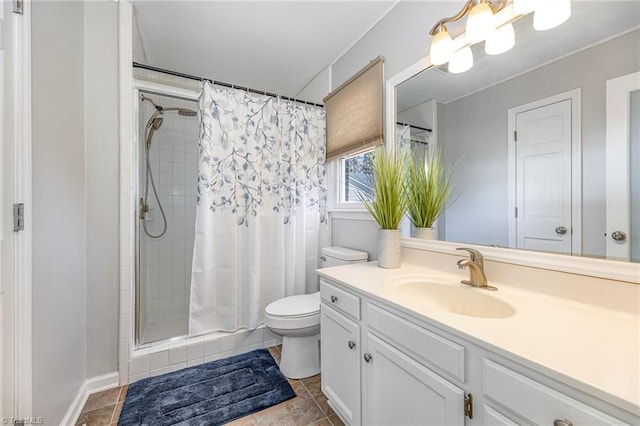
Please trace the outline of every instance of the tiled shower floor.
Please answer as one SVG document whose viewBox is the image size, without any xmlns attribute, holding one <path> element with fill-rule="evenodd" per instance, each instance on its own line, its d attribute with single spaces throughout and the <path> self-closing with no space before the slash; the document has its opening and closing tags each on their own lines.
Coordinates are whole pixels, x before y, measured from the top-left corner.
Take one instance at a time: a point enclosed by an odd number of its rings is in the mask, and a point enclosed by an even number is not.
<svg viewBox="0 0 640 426">
<path fill-rule="evenodd" d="M 229 423 L 234 426 L 273 425 L 282 425 L 301 426 L 305 425 L 324 426 L 336 425 L 342 426 L 343 424 L 327 403 L 327 399 L 321 391 L 320 374 L 309 378 L 298 380 L 288 379 L 297 396 L 290 400 Z M 117 425 L 120 414 L 127 390 L 127 386 L 117 388 L 91 395 L 85 405 L 76 425 L 99 426 Z M 280 361 L 280 346 L 268 348 L 278 365 Z"/>
</svg>

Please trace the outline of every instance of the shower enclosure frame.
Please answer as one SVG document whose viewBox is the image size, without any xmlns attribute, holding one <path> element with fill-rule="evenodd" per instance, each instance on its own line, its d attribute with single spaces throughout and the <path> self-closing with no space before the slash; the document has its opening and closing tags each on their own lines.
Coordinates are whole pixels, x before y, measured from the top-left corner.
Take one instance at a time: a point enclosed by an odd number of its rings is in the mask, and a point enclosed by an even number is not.
<svg viewBox="0 0 640 426">
<path fill-rule="evenodd" d="M 133 339 L 133 350 L 144 349 L 158 344 L 163 341 L 141 343 L 140 315 L 140 229 L 141 225 L 139 220 L 140 210 L 138 200 L 142 190 L 140 180 L 136 178 L 140 172 L 140 152 L 139 148 L 141 143 L 140 133 L 144 124 L 140 119 L 140 92 L 168 96 L 184 100 L 198 102 L 199 94 L 197 90 L 186 89 L 155 82 L 133 78 L 132 105 L 132 148 L 131 169 L 132 195 L 131 202 L 133 207 L 130 218 L 131 222 L 130 232 L 133 237 L 133 273 L 134 290 L 131 296 L 131 313 L 134 319 L 131 323 L 133 327 L 132 333 Z M 173 341 L 188 338 L 188 335 L 173 337 L 167 340 Z"/>
<path fill-rule="evenodd" d="M 262 348 L 270 347 L 281 343 L 283 339 L 262 326 L 254 330 L 241 329 L 234 332 L 209 331 L 181 336 L 142 344 L 140 340 L 137 303 L 138 285 L 136 274 L 139 267 L 136 251 L 138 238 L 137 215 L 139 206 L 136 198 L 141 187 L 139 178 L 140 164 L 140 125 L 145 125 L 145 120 L 140 120 L 139 114 L 140 110 L 139 95 L 142 91 L 194 101 L 199 100 L 200 90 L 196 82 L 191 81 L 192 86 L 186 86 L 182 78 L 165 78 L 161 84 L 140 77 L 134 79 L 128 69 L 121 65 L 121 85 L 124 94 L 120 98 L 120 288 L 118 375 L 101 376 L 95 387 L 130 383 L 145 378 Z M 127 37 L 129 33 L 125 32 L 121 37 Z"/>
</svg>

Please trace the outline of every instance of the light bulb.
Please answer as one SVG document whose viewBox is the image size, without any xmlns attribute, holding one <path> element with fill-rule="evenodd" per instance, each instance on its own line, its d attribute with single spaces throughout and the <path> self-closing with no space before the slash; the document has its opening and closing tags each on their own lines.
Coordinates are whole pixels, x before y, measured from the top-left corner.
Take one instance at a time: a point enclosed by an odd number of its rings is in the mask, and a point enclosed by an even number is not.
<svg viewBox="0 0 640 426">
<path fill-rule="evenodd" d="M 556 27 L 566 21 L 571 15 L 571 0 L 538 0 L 538 3 L 535 8 L 533 23 L 533 27 L 537 30 L 542 31 Z"/>
<path fill-rule="evenodd" d="M 513 10 L 514 14 L 519 15 L 524 15 L 534 11 L 537 1 L 535 0 L 513 0 Z"/>
<path fill-rule="evenodd" d="M 446 28 L 442 25 L 439 32 L 433 37 L 431 44 L 429 55 L 431 64 L 436 65 L 440 65 L 449 61 L 454 53 L 453 48 L 453 41 Z"/>
<path fill-rule="evenodd" d="M 467 19 L 465 32 L 467 42 L 472 43 L 480 42 L 486 39 L 491 32 L 495 29 L 494 17 L 492 9 L 486 2 L 486 0 L 483 0 L 472 8 Z"/>
<path fill-rule="evenodd" d="M 515 44 L 515 35 L 512 23 L 508 23 L 494 30 L 485 41 L 485 52 L 490 55 L 497 55 L 505 52 L 511 49 Z"/>
<path fill-rule="evenodd" d="M 470 69 L 473 65 L 473 55 L 469 45 L 455 52 L 453 56 L 449 62 L 448 69 L 449 73 L 462 73 Z"/>
</svg>

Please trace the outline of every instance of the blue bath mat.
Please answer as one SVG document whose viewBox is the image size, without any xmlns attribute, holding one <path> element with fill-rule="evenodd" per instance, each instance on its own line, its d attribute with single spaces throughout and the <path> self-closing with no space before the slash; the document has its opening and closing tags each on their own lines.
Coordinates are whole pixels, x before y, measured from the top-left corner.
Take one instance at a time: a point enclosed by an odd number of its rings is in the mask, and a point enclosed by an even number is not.
<svg viewBox="0 0 640 426">
<path fill-rule="evenodd" d="M 266 349 L 259 349 L 251 352 L 138 381 L 129 386 L 119 421 L 119 425 L 147 425 L 154 426 L 177 425 L 220 425 L 290 399 L 297 396 Z"/>
</svg>

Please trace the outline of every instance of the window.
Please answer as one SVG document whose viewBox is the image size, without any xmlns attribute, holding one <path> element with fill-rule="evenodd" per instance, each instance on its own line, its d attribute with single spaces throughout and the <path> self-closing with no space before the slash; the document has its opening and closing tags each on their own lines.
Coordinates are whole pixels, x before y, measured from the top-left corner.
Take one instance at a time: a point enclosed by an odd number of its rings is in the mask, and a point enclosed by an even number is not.
<svg viewBox="0 0 640 426">
<path fill-rule="evenodd" d="M 354 155 L 341 158 L 338 163 L 338 203 L 360 203 L 363 199 L 368 200 L 373 197 L 373 189 L 375 178 L 373 167 L 373 160 L 375 156 L 375 147 L 370 150 Z"/>
</svg>

